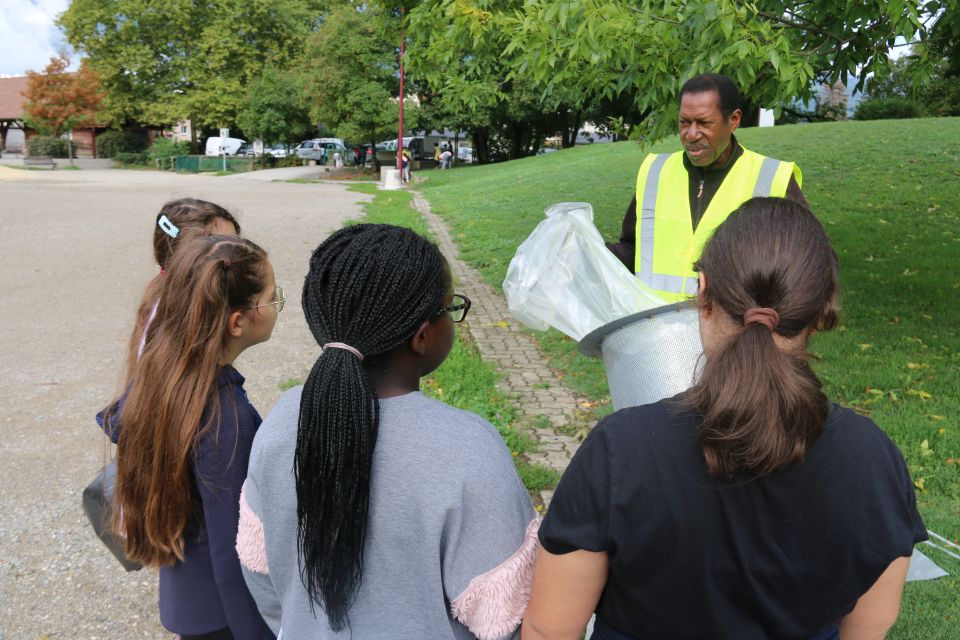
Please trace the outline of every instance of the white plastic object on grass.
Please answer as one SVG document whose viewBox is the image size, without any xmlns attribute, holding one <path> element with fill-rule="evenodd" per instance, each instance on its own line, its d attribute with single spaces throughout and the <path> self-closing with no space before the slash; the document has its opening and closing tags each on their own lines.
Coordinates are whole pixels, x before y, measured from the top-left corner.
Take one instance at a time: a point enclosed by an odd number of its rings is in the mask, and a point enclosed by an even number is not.
<svg viewBox="0 0 960 640">
<path fill-rule="evenodd" d="M 667 304 L 654 291 L 642 283 L 607 249 L 599 232 L 594 225 L 592 205 L 584 202 L 566 202 L 550 205 L 545 211 L 546 217 L 519 247 L 509 266 L 503 287 L 511 314 L 519 321 L 532 328 L 540 330 L 554 327 L 577 341 L 595 329 L 620 318 Z"/>
</svg>

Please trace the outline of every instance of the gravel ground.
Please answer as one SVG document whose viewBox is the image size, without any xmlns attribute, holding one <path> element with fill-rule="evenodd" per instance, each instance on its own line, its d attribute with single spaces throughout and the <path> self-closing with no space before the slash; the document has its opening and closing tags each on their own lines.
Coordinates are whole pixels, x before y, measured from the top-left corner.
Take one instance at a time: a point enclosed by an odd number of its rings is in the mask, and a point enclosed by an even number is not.
<svg viewBox="0 0 960 640">
<path fill-rule="evenodd" d="M 116 392 L 135 306 L 145 284 L 155 273 L 151 250 L 152 220 L 163 201 L 193 195 L 219 203 L 237 215 L 246 236 L 264 246 L 271 255 L 279 283 L 288 290 L 288 301 L 271 341 L 253 348 L 238 359 L 237 368 L 248 378 L 246 388 L 254 404 L 265 414 L 280 394 L 279 383 L 305 376 L 318 350 L 301 316 L 300 290 L 311 250 L 346 219 L 362 215 L 359 203 L 366 197 L 335 184 L 294 184 L 264 181 L 267 171 L 252 177 L 183 176 L 145 171 L 28 171 L 0 168 L 0 398 L 0 640 L 171 638 L 158 624 L 155 571 L 125 573 L 94 536 L 80 508 L 80 493 L 106 460 L 109 451 L 93 420 L 94 413 Z M 310 169 L 298 169 L 298 178 Z"/>
</svg>

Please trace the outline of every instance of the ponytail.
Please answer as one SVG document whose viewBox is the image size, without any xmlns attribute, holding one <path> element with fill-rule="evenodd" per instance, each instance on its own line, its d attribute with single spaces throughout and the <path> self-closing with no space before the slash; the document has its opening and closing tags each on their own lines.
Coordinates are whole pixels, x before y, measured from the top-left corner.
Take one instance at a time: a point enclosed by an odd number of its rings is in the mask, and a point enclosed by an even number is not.
<svg viewBox="0 0 960 640">
<path fill-rule="evenodd" d="M 709 353 L 699 378 L 688 398 L 703 418 L 697 435 L 711 476 L 730 477 L 743 470 L 760 476 L 802 461 L 808 448 L 821 433 L 829 403 L 809 363 L 804 344 L 811 329 L 830 330 L 836 323 L 835 301 L 838 289 L 838 261 L 822 226 L 808 209 L 789 200 L 774 198 L 755 198 L 743 204 L 720 226 L 706 246 L 695 268 L 706 276 L 706 290 L 700 300 L 713 311 L 726 313 L 738 327 Z M 794 346 L 778 345 L 775 336 L 791 339 Z"/>
<path fill-rule="evenodd" d="M 332 630 L 341 631 L 348 622 L 348 612 L 362 581 L 364 548 L 369 510 L 371 473 L 379 423 L 379 400 L 362 362 L 374 361 L 410 340 L 422 324 L 436 315 L 451 281 L 445 261 L 436 246 L 408 229 L 386 225 L 361 224 L 342 229 L 329 237 L 313 253 L 302 296 L 305 318 L 318 344 L 340 343 L 326 348 L 314 364 L 302 390 L 294 464 L 301 577 L 312 603 L 323 607 Z"/>
</svg>

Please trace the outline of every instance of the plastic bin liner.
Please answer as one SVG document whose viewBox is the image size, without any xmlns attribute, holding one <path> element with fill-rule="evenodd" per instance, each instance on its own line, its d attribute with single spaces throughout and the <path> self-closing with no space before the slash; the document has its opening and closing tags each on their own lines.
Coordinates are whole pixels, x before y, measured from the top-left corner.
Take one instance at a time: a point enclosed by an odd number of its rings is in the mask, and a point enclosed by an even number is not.
<svg viewBox="0 0 960 640">
<path fill-rule="evenodd" d="M 654 291 L 642 283 L 607 249 L 599 232 L 594 225 L 592 205 L 582 202 L 566 202 L 550 205 L 545 211 L 546 217 L 520 246 L 510 264 L 503 285 L 510 312 L 517 320 L 534 329 L 543 330 L 554 327 L 577 341 L 595 329 L 615 320 L 667 304 Z"/>
</svg>

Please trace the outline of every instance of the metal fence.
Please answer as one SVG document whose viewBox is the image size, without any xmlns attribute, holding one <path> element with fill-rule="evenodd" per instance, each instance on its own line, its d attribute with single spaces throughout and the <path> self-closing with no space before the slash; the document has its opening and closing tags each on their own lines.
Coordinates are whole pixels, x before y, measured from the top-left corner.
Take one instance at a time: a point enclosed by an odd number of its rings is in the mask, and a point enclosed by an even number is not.
<svg viewBox="0 0 960 640">
<path fill-rule="evenodd" d="M 228 157 L 224 160 L 222 156 L 202 156 L 193 155 L 189 156 L 179 156 L 174 159 L 174 170 L 178 172 L 194 173 L 205 172 L 219 172 L 225 170 L 229 172 L 247 172 L 255 170 L 255 159 L 244 157 Z"/>
</svg>

